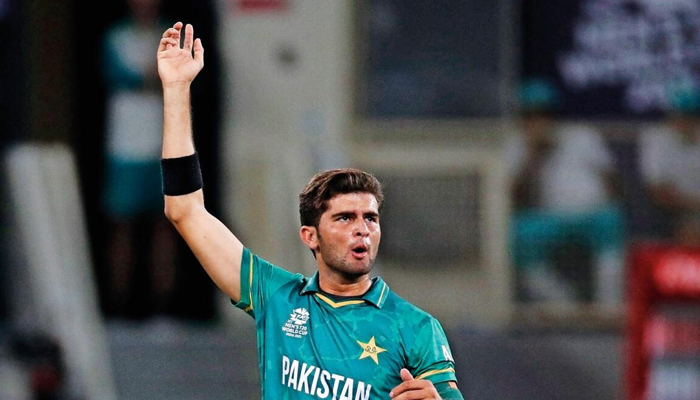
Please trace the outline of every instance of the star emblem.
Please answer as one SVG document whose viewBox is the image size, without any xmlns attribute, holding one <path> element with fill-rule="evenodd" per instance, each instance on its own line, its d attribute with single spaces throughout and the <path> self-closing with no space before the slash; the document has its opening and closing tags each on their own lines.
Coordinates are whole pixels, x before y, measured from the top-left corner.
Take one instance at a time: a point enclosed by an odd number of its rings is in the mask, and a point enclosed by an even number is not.
<svg viewBox="0 0 700 400">
<path fill-rule="evenodd" d="M 357 341 L 361 348 L 362 348 L 362 352 L 359 359 L 370 357 L 377 365 L 379 362 L 377 355 L 387 350 L 376 345 L 374 336 L 366 343 L 362 342 L 358 340 Z"/>
</svg>

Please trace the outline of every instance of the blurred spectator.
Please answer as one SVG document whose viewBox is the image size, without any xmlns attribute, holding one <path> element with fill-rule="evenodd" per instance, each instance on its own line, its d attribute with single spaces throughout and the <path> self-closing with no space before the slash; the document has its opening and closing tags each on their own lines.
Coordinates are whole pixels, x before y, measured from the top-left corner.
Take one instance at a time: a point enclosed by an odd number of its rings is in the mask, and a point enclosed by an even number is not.
<svg viewBox="0 0 700 400">
<path fill-rule="evenodd" d="M 665 216 L 670 225 L 670 238 L 684 245 L 700 245 L 700 88 L 692 84 L 678 83 L 669 87 L 669 102 L 672 110 L 667 117 L 665 123 L 660 126 L 648 129 L 642 132 L 640 138 L 640 166 L 643 179 L 653 204 L 665 212 Z"/>
<path fill-rule="evenodd" d="M 152 45 L 168 26 L 159 22 L 160 0 L 127 0 L 129 15 L 108 28 L 103 41 L 102 70 L 108 91 L 106 123 L 106 171 L 103 194 L 103 206 L 109 220 L 106 310 L 110 315 L 134 317 L 167 312 L 175 286 L 175 236 L 163 213 L 163 200 L 160 188 L 160 144 L 162 133 L 162 99 Z"/>
<path fill-rule="evenodd" d="M 511 222 L 511 244 L 516 270 L 517 296 L 524 301 L 556 301 L 595 300 L 605 304 L 618 304 L 621 294 L 622 253 L 624 244 L 622 212 L 614 202 L 615 172 L 612 156 L 599 132 L 589 127 L 573 125 L 558 125 L 556 113 L 559 94 L 557 90 L 549 81 L 534 79 L 523 83 L 521 90 L 521 114 L 519 122 L 520 132 L 509 137 L 505 147 L 505 157 L 508 164 L 514 213 Z"/>
</svg>

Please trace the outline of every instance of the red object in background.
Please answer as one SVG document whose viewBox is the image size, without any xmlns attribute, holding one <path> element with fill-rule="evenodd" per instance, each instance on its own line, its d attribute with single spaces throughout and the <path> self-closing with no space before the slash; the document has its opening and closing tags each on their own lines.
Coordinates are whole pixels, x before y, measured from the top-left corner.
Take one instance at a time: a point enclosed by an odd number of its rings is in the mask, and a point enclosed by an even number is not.
<svg viewBox="0 0 700 400">
<path fill-rule="evenodd" d="M 653 268 L 654 287 L 663 295 L 668 296 L 686 296 L 691 298 L 696 297 L 700 299 L 700 257 L 696 254 L 678 249 L 672 251 L 668 251 L 664 254 L 660 255 Z"/>
<path fill-rule="evenodd" d="M 288 0 L 230 0 L 233 10 L 251 13 L 268 12 L 278 12 L 287 9 L 288 5 Z"/>
<path fill-rule="evenodd" d="M 644 333 L 644 347 L 647 351 L 648 355 L 661 357 L 688 354 L 696 354 L 700 355 L 700 317 L 692 318 L 680 316 L 671 317 L 657 314 L 650 317 L 649 322 Z"/>
<path fill-rule="evenodd" d="M 627 352 L 625 374 L 626 400 L 653 400 L 657 398 L 673 398 L 674 385 L 683 380 L 685 394 L 700 390 L 700 371 L 696 360 L 700 359 L 700 249 L 675 246 L 667 244 L 644 243 L 630 246 L 628 263 L 628 299 Z M 672 374 L 668 374 L 668 364 L 674 364 L 669 368 L 675 368 Z M 664 382 L 673 382 L 669 386 Z"/>
</svg>

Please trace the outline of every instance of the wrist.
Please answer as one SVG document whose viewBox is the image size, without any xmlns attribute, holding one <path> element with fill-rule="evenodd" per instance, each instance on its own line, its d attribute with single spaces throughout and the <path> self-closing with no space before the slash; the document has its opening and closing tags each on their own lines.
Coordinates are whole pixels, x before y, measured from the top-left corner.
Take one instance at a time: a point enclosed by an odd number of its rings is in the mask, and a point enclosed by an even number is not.
<svg viewBox="0 0 700 400">
<path fill-rule="evenodd" d="M 162 87 L 164 92 L 176 92 L 189 91 L 191 85 L 191 81 L 176 81 L 172 82 L 163 82 Z"/>
<path fill-rule="evenodd" d="M 163 96 L 164 106 L 172 112 L 183 112 L 190 109 L 190 98 L 191 96 L 190 85 L 186 83 L 172 83 L 174 84 L 163 85 Z"/>
</svg>

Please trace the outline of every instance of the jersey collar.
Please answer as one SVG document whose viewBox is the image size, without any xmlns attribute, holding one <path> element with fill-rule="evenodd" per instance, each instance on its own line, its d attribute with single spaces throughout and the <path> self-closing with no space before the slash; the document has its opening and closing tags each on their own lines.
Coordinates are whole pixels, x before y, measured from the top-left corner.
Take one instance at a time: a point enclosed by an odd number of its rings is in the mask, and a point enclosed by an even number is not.
<svg viewBox="0 0 700 400">
<path fill-rule="evenodd" d="M 372 278 L 372 284 L 369 290 L 361 299 L 379 308 L 381 308 L 385 302 L 390 290 L 387 284 L 383 280 L 382 278 L 377 276 Z M 319 296 L 323 296 L 324 301 L 329 299 L 321 294 L 320 293 L 318 270 L 311 278 L 307 278 L 307 281 L 301 291 L 301 295 L 312 294 L 318 294 Z"/>
</svg>

